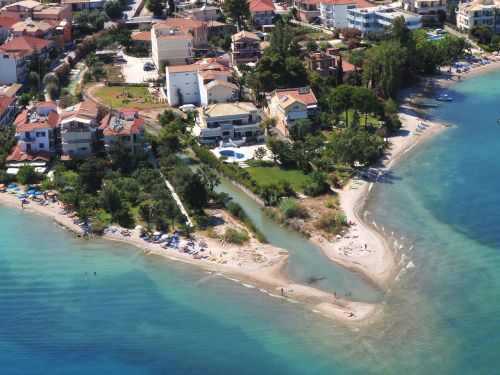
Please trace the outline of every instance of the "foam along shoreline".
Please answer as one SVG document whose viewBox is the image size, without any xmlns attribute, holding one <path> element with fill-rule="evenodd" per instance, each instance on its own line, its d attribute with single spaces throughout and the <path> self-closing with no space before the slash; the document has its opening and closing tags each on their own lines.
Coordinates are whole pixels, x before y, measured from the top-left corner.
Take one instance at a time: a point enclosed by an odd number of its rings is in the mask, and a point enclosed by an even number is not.
<svg viewBox="0 0 500 375">
<path fill-rule="evenodd" d="M 329 241 L 317 232 L 312 234 L 310 240 L 323 250 L 329 259 L 359 274 L 386 291 L 402 272 L 415 267 L 411 259 L 406 255 L 404 246 L 390 237 L 383 227 L 379 227 L 373 220 L 368 218 L 365 206 L 371 190 L 376 183 L 390 177 L 390 169 L 398 159 L 446 127 L 448 125 L 428 120 L 426 115 L 410 104 L 415 95 L 422 93 L 425 88 L 421 85 L 402 91 L 400 99 L 399 116 L 403 126 L 396 134 L 389 138 L 390 146 L 388 152 L 373 165 L 368 175 L 362 176 L 350 181 L 348 185 L 338 191 L 341 207 L 349 221 L 354 223 L 347 234 L 339 240 Z M 443 73 L 431 79 L 437 88 L 444 88 L 460 82 L 465 79 L 488 73 L 500 69 L 500 61 L 495 60 L 486 65 L 475 67 L 466 72 L 460 73 L 460 81 L 457 75 L 451 75 Z"/>
<path fill-rule="evenodd" d="M 242 287 L 252 288 L 259 292 L 266 292 L 270 297 L 281 299 L 287 303 L 296 303 L 301 304 L 312 311 L 336 320 L 357 325 L 362 325 L 370 323 L 382 308 L 382 305 L 351 301 L 338 297 L 332 293 L 322 291 L 316 288 L 305 285 L 294 283 L 285 277 L 282 271 L 289 257 L 287 250 L 266 244 L 262 244 L 253 238 L 245 246 L 239 246 L 221 243 L 217 240 L 202 236 L 207 245 L 207 252 L 217 259 L 224 259 L 226 263 L 220 263 L 204 259 L 194 259 L 192 255 L 180 252 L 176 249 L 171 248 L 163 249 L 159 244 L 149 243 L 140 238 L 138 230 L 130 230 L 132 235 L 125 237 L 118 232 L 104 234 L 102 239 L 122 242 L 135 245 L 143 250 L 144 254 L 161 256 L 174 261 L 181 261 L 223 275 L 229 280 L 241 283 Z M 57 203 L 51 203 L 46 206 L 39 205 L 35 202 L 31 202 L 22 210 L 27 213 L 34 213 L 50 219 L 78 236 L 83 236 L 83 230 L 67 216 L 59 214 L 60 208 Z M 7 193 L 0 193 L 0 205 L 4 204 L 21 209 L 20 201 L 17 196 Z M 232 220 L 231 226 L 240 226 L 228 215 L 223 220 Z"/>
</svg>

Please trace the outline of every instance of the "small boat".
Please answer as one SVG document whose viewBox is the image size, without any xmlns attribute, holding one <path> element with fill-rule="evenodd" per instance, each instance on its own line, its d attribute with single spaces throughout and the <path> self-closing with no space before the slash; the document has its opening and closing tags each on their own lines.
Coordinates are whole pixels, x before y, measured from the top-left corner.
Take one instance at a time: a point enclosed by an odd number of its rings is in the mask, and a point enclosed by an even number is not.
<svg viewBox="0 0 500 375">
<path fill-rule="evenodd" d="M 446 94 L 442 94 L 444 95 L 441 95 L 435 98 L 437 99 L 435 100 L 450 102 L 453 100 L 451 97 Z"/>
</svg>

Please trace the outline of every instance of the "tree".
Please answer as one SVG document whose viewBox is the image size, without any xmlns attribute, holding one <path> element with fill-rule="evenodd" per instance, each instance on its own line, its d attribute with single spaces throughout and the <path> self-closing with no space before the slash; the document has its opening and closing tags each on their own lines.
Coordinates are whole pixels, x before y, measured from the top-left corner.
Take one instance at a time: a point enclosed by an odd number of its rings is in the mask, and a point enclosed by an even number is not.
<svg viewBox="0 0 500 375">
<path fill-rule="evenodd" d="M 208 200 L 207 190 L 200 176 L 193 173 L 187 166 L 182 168 L 178 168 L 173 171 L 173 182 L 177 192 L 185 203 L 194 210 L 200 211 L 207 205 Z"/>
<path fill-rule="evenodd" d="M 45 86 L 45 90 L 52 100 L 54 100 L 58 98 L 59 96 L 60 90 L 59 86 L 56 85 L 52 83 L 49 83 L 49 84 Z"/>
<path fill-rule="evenodd" d="M 142 220 L 146 223 L 147 229 L 149 232 L 151 229 L 151 225 L 153 218 L 153 213 L 155 202 L 151 200 L 146 200 L 139 205 L 138 210 L 139 215 Z"/>
<path fill-rule="evenodd" d="M 24 107 L 28 106 L 31 100 L 31 97 L 29 93 L 25 93 L 21 94 L 17 102 L 17 103 L 20 107 Z"/>
<path fill-rule="evenodd" d="M 259 160 L 261 160 L 267 155 L 267 151 L 265 147 L 258 147 L 254 152 L 254 157 Z"/>
<path fill-rule="evenodd" d="M 211 168 L 206 165 L 202 165 L 199 169 L 198 167 L 197 173 L 206 189 L 206 190 L 210 192 L 213 191 L 216 186 L 220 184 L 220 179 L 218 175 Z"/>
<path fill-rule="evenodd" d="M 165 9 L 165 2 L 162 0 L 147 0 L 146 3 L 146 7 L 149 11 L 154 13 L 155 16 L 159 16 L 162 15 Z"/>
<path fill-rule="evenodd" d="M 376 112 L 381 110 L 381 105 L 379 100 L 375 93 L 371 90 L 363 87 L 358 87 L 354 89 L 352 100 L 354 108 L 365 114 L 364 126 L 367 127 L 367 122 L 368 114 Z"/>
<path fill-rule="evenodd" d="M 393 19 L 391 23 L 390 30 L 391 35 L 392 39 L 397 41 L 403 45 L 407 45 L 410 39 L 411 35 L 411 31 L 406 25 L 404 16 L 398 16 Z"/>
<path fill-rule="evenodd" d="M 277 123 L 277 118 L 275 117 L 271 117 L 263 120 L 259 123 L 259 130 L 267 137 L 272 129 L 276 127 Z"/>
<path fill-rule="evenodd" d="M 19 168 L 17 175 L 16 176 L 16 177 L 19 182 L 20 183 L 25 185 L 29 184 L 33 184 L 37 182 L 38 182 L 39 177 L 36 171 L 35 172 L 35 167 L 30 165 L 24 165 Z"/>
<path fill-rule="evenodd" d="M 32 70 L 29 74 L 29 82 L 32 87 L 37 91 L 40 85 L 40 77 L 37 72 L 33 71 Z"/>
<path fill-rule="evenodd" d="M 289 126 L 289 134 L 290 138 L 294 141 L 298 141 L 302 142 L 305 140 L 306 136 L 310 134 L 311 130 L 311 121 L 307 119 L 299 119 L 294 122 L 293 125 Z"/>
<path fill-rule="evenodd" d="M 226 0 L 223 5 L 223 10 L 232 23 L 237 25 L 239 31 L 243 30 L 245 25 L 246 21 L 250 20 L 251 15 L 250 11 L 249 2 L 246 0 Z"/>
<path fill-rule="evenodd" d="M 354 87 L 349 85 L 343 84 L 332 90 L 329 100 L 330 107 L 334 109 L 339 112 L 345 111 L 345 122 L 347 128 L 349 126 L 348 113 L 349 109 L 352 108 L 352 100 Z"/>
<path fill-rule="evenodd" d="M 184 100 L 182 92 L 180 88 L 177 88 L 176 95 L 177 93 L 178 102 L 178 106 L 182 106 L 184 102 Z"/>
<path fill-rule="evenodd" d="M 319 47 L 316 41 L 312 40 L 311 40 L 307 42 L 306 47 L 308 52 L 314 52 L 318 50 L 319 48 Z"/>
<path fill-rule="evenodd" d="M 105 10 L 107 16 L 111 19 L 118 19 L 122 18 L 123 14 L 123 8 L 122 4 L 118 1 L 109 1 L 105 3 L 104 11 Z"/>
<path fill-rule="evenodd" d="M 496 6 L 494 7 L 493 8 L 493 34 L 496 35 L 497 33 L 497 20 L 498 16 L 500 13 L 500 8 Z"/>
<path fill-rule="evenodd" d="M 60 85 L 58 76 L 54 73 L 47 73 L 43 78 L 43 84 L 46 86 L 50 84 L 53 84 L 59 87 L 59 85 Z"/>
<path fill-rule="evenodd" d="M 340 54 L 339 58 L 336 60 L 337 62 L 335 71 L 336 75 L 336 84 L 337 86 L 342 84 L 343 82 L 343 77 L 344 73 L 343 70 L 343 66 L 342 55 Z"/>
<path fill-rule="evenodd" d="M 116 186 L 112 183 L 107 183 L 103 188 L 99 195 L 99 206 L 104 209 L 112 215 L 122 208 L 122 204 L 120 192 Z"/>
<path fill-rule="evenodd" d="M 493 36 L 493 33 L 489 26 L 484 24 L 479 24 L 481 25 L 476 25 L 470 28 L 469 34 L 473 37 L 477 39 L 478 39 L 479 43 L 484 44 L 488 44 L 490 43 Z"/>
</svg>

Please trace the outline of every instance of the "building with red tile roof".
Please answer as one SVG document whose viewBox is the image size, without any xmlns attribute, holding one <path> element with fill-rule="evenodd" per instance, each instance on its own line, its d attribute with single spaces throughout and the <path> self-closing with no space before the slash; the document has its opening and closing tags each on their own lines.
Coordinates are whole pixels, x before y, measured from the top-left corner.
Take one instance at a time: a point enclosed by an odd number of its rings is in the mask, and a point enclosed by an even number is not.
<svg viewBox="0 0 500 375">
<path fill-rule="evenodd" d="M 341 56 L 327 52 L 319 51 L 314 52 L 310 52 L 306 55 L 305 60 L 306 67 L 310 70 L 316 71 L 323 76 L 330 76 L 336 74 L 336 70 Z M 342 59 L 342 70 L 344 75 L 347 73 L 355 72 L 357 69 L 354 65 L 348 62 L 347 59 Z"/>
<path fill-rule="evenodd" d="M 46 163 L 50 161 L 52 153 L 44 151 L 33 152 L 31 151 L 23 151 L 19 143 L 13 149 L 9 155 L 7 156 L 6 161 L 10 164 L 14 163 L 15 164 L 20 163 L 25 164 L 23 163 L 39 162 Z"/>
<path fill-rule="evenodd" d="M 316 114 L 318 110 L 318 102 L 316 96 L 310 87 L 300 87 L 302 88 L 278 89 L 270 93 L 267 98 L 267 106 L 266 110 L 269 116 L 276 117 L 278 121 L 277 128 L 283 136 L 288 136 L 290 127 L 294 125 L 295 121 L 302 119 L 307 119 L 312 115 Z"/>
<path fill-rule="evenodd" d="M 6 95 L 0 95 L 0 128 L 11 121 L 14 114 L 15 114 L 16 110 L 15 104 L 16 100 L 14 97 L 4 96 Z"/>
<path fill-rule="evenodd" d="M 145 120 L 139 115 L 139 111 L 134 108 L 126 108 L 114 113 L 107 114 L 101 121 L 99 128 L 100 136 L 101 134 L 105 146 L 106 152 L 110 152 L 117 147 L 119 147 L 133 157 L 144 145 L 144 132 Z"/>
<path fill-rule="evenodd" d="M 15 38 L 1 46 L 0 47 L 0 84 L 23 83 L 26 78 L 26 67 L 31 55 L 36 49 L 42 60 L 47 57 L 49 52 L 54 46 L 54 41 L 23 35 Z"/>
<path fill-rule="evenodd" d="M 193 61 L 194 55 L 193 49 L 194 39 L 193 35 L 187 29 L 169 25 L 165 22 L 161 22 L 153 25 L 151 29 L 151 45 L 152 59 L 158 69 L 164 61 L 170 65 L 182 65 Z"/>
<path fill-rule="evenodd" d="M 11 18 L 7 17 L 1 17 L 0 15 L 0 43 L 3 43 L 10 34 L 10 29 L 14 24 L 18 22 L 18 20 L 16 19 Z"/>
<path fill-rule="evenodd" d="M 254 21 L 257 27 L 261 27 L 265 25 L 273 25 L 273 19 L 275 15 L 275 8 L 274 4 L 272 0 L 249 0 L 250 13 L 251 13 Z"/>
<path fill-rule="evenodd" d="M 97 136 L 96 133 L 98 126 L 98 109 L 96 104 L 92 102 L 82 102 L 63 109 L 59 108 L 59 124 L 61 143 L 61 152 L 64 158 L 78 158 L 90 156 L 93 152 L 92 145 Z"/>
</svg>

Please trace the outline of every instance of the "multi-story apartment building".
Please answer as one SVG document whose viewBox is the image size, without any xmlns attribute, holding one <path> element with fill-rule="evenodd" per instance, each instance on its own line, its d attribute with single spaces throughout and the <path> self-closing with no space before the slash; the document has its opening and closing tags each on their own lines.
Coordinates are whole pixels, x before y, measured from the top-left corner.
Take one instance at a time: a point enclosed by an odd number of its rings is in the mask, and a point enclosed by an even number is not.
<svg viewBox="0 0 500 375">
<path fill-rule="evenodd" d="M 52 38 L 61 46 L 72 41 L 71 27 L 72 21 L 72 10 L 70 4 L 42 3 L 30 0 L 24 0 L 3 7 L 0 11 L 0 16 L 18 20 L 19 21 L 24 21 L 27 19 L 34 21 L 46 21 L 55 27 Z"/>
<path fill-rule="evenodd" d="M 272 0 L 249 0 L 250 12 L 255 23 L 256 27 L 261 27 L 267 25 L 273 25 L 273 19 L 275 15 L 275 7 Z"/>
<path fill-rule="evenodd" d="M 235 83 L 231 71 L 228 66 L 229 62 L 225 62 L 218 58 L 211 58 L 198 61 L 194 64 L 188 65 L 166 67 L 166 93 L 168 101 L 171 106 L 175 106 L 180 104 L 179 94 L 181 95 L 183 104 L 206 105 L 210 103 L 220 103 L 237 101 L 239 93 L 239 88 Z"/>
<path fill-rule="evenodd" d="M 226 103 L 214 104 L 204 107 L 198 109 L 198 114 L 195 125 L 193 128 L 193 134 L 199 137 L 200 143 L 205 144 L 213 144 L 222 141 L 248 141 L 255 140 L 260 134 L 258 125 L 261 120 L 256 107 L 252 103 L 242 102 L 237 103 Z"/>
<path fill-rule="evenodd" d="M 152 59 L 158 69 L 160 68 L 161 62 L 165 62 L 168 65 L 179 65 L 186 64 L 193 60 L 194 56 L 193 47 L 193 36 L 188 32 L 175 27 L 169 26 L 165 23 L 154 24 L 151 30 L 151 41 Z"/>
<path fill-rule="evenodd" d="M 348 12 L 348 27 L 357 29 L 361 31 L 363 35 L 369 32 L 375 31 L 379 31 L 386 27 L 390 26 L 395 17 L 403 17 L 406 25 L 411 31 L 422 27 L 421 16 L 398 8 L 395 6 L 377 6 L 375 7 L 350 9 Z"/>
<path fill-rule="evenodd" d="M 277 128 L 283 136 L 288 136 L 290 127 L 299 119 L 307 119 L 312 115 L 318 113 L 318 102 L 312 90 L 308 87 L 300 87 L 302 88 L 282 89 L 278 89 L 270 93 L 267 98 L 267 111 L 268 115 L 277 118 Z"/>
<path fill-rule="evenodd" d="M 144 123 L 145 123 L 144 119 L 139 116 L 139 111 L 135 108 L 125 108 L 116 113 L 110 113 L 103 118 L 99 127 L 100 134 L 104 142 L 106 152 L 109 153 L 119 147 L 123 152 L 127 153 L 132 157 L 144 147 Z"/>
<path fill-rule="evenodd" d="M 222 12 L 220 7 L 210 6 L 205 5 L 200 8 L 186 9 L 181 11 L 182 15 L 189 19 L 207 22 L 212 21 L 217 21 L 221 18 Z"/>
<path fill-rule="evenodd" d="M 321 24 L 325 27 L 336 29 L 348 28 L 348 10 L 356 8 L 361 8 L 372 7 L 374 4 L 366 0 L 321 0 L 320 4 L 319 4 Z"/>
<path fill-rule="evenodd" d="M 439 23 L 441 18 L 445 17 L 447 8 L 447 0 L 402 0 L 403 9 L 410 12 L 417 14 L 421 17 L 423 24 L 432 24 Z"/>
<path fill-rule="evenodd" d="M 193 37 L 193 43 L 195 47 L 200 46 L 206 45 L 208 42 L 208 30 L 207 23 L 199 20 L 187 19 L 170 17 L 165 20 L 163 24 L 167 27 L 180 30 L 186 32 L 190 33 Z"/>
<path fill-rule="evenodd" d="M 17 98 L 4 95 L 0 95 L 0 128 L 7 124 L 11 121 L 13 117 L 16 112 L 16 107 L 15 103 Z"/>
<path fill-rule="evenodd" d="M 294 0 L 294 5 L 297 10 L 297 15 L 300 21 L 310 23 L 320 23 L 320 4 L 321 0 Z"/>
<path fill-rule="evenodd" d="M 500 16 L 497 16 L 497 23 L 495 23 L 495 7 L 499 13 L 500 11 L 500 1 L 490 0 L 473 0 L 475 1 L 460 3 L 459 5 L 456 17 L 457 19 L 457 26 L 464 31 L 469 31 L 471 27 L 478 25 L 488 25 L 495 33 L 500 33 Z M 496 31 L 492 29 L 496 27 Z"/>
<path fill-rule="evenodd" d="M 60 119 L 58 126 L 60 130 L 61 146 L 62 157 L 75 157 L 77 158 L 90 156 L 93 152 L 93 143 L 96 139 L 95 135 L 98 124 L 97 121 L 98 109 L 95 103 L 91 102 L 82 102 L 64 109 L 60 109 L 59 113 Z"/>
<path fill-rule="evenodd" d="M 260 58 L 262 54 L 262 49 L 260 45 L 261 40 L 256 34 L 246 31 L 241 31 L 233 35 L 232 34 L 231 52 L 232 64 L 235 65 L 239 63 L 253 63 L 257 62 Z"/>
<path fill-rule="evenodd" d="M 39 53 L 42 60 L 47 57 L 50 50 L 54 47 L 55 43 L 51 40 L 42 39 L 23 35 L 15 38 L 1 46 L 0 47 L 0 84 L 22 83 L 26 80 L 27 71 L 26 66 L 29 61 L 31 56 L 35 50 Z"/>
</svg>

